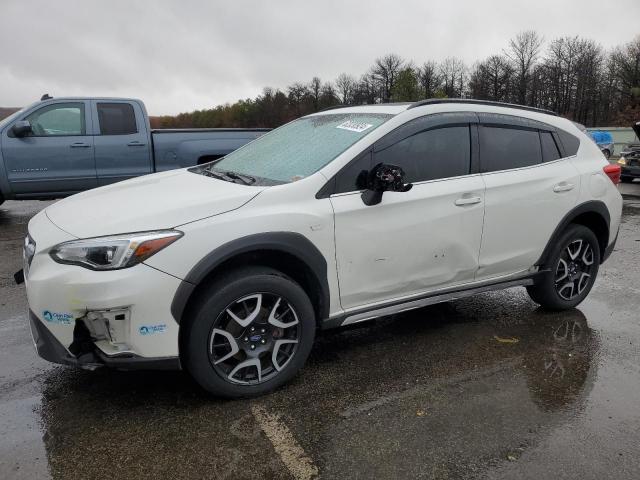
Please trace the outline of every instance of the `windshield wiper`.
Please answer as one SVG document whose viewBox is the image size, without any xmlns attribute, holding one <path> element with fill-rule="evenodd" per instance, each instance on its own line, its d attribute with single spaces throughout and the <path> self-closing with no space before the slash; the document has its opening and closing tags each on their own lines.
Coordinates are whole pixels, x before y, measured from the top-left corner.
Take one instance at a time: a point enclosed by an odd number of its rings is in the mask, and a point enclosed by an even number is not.
<svg viewBox="0 0 640 480">
<path fill-rule="evenodd" d="M 248 185 L 254 184 L 257 180 L 253 177 L 245 174 L 240 174 L 236 172 L 230 171 L 225 171 L 224 173 L 226 176 L 235 180 L 239 180 Z"/>
</svg>

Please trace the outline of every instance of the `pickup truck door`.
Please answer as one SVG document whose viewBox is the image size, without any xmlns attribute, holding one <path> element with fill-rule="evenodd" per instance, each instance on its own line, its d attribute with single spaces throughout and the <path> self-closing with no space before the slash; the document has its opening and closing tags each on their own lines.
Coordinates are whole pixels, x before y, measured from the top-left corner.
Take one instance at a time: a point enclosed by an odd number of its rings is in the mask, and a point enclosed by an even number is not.
<svg viewBox="0 0 640 480">
<path fill-rule="evenodd" d="M 2 152 L 10 188 L 17 198 L 42 197 L 43 195 L 62 196 L 96 187 L 97 183 L 94 159 L 93 138 L 90 134 L 91 114 L 88 101 L 62 101 L 49 103 L 27 113 L 16 120 L 29 120 L 33 132 L 22 138 L 15 137 L 9 127 L 4 131 L 2 141 Z"/>
<path fill-rule="evenodd" d="M 91 100 L 92 110 L 95 119 L 94 126 L 94 137 L 97 178 L 98 185 L 102 186 L 153 172 L 147 118 L 141 106 L 136 102 L 109 100 Z"/>
</svg>

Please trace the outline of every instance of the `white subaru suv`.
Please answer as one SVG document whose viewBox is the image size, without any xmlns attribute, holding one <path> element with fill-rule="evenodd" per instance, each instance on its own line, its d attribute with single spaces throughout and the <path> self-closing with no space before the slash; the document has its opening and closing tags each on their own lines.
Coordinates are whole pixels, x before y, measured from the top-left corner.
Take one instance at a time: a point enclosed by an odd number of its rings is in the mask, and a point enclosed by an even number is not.
<svg viewBox="0 0 640 480">
<path fill-rule="evenodd" d="M 259 395 L 289 381 L 305 363 L 318 329 L 342 326 L 490 290 L 524 285 L 534 301 L 549 309 L 569 309 L 583 301 L 593 285 L 600 265 L 613 251 L 621 218 L 620 166 L 609 164 L 596 145 L 569 121 L 546 111 L 512 105 L 470 100 L 428 100 L 410 104 L 386 104 L 330 109 L 292 121 L 219 160 L 196 167 L 151 175 L 82 193 L 49 206 L 30 221 L 26 240 L 24 276 L 30 309 L 31 330 L 38 354 L 49 361 L 87 368 L 185 368 L 209 393 L 229 397 Z"/>
</svg>

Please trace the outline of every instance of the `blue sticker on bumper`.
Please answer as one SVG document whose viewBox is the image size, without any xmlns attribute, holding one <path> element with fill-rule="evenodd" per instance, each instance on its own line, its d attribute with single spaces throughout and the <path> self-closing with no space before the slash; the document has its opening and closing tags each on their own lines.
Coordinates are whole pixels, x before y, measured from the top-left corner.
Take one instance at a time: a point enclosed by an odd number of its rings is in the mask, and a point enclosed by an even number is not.
<svg viewBox="0 0 640 480">
<path fill-rule="evenodd" d="M 43 317 L 46 321 L 50 323 L 57 324 L 70 325 L 74 319 L 73 314 L 61 312 L 53 312 L 46 309 L 43 313 Z"/>
<path fill-rule="evenodd" d="M 158 325 L 144 325 L 140 327 L 139 328 L 139 333 L 142 335 L 148 335 L 160 333 L 165 333 L 167 328 L 167 324 L 160 324 Z"/>
</svg>

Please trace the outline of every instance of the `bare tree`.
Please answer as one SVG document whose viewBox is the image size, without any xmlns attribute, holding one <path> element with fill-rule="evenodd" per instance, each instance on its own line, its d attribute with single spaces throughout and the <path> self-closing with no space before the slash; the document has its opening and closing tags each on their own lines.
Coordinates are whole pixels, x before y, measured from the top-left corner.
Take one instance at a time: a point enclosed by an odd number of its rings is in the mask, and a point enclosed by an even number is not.
<svg viewBox="0 0 640 480">
<path fill-rule="evenodd" d="M 312 79 L 309 85 L 309 89 L 313 103 L 314 111 L 318 111 L 319 107 L 321 94 L 322 84 L 321 79 L 315 75 Z"/>
<path fill-rule="evenodd" d="M 380 100 L 383 102 L 387 102 L 391 100 L 392 91 L 399 73 L 403 69 L 405 62 L 401 57 L 395 54 L 388 54 L 375 60 L 374 64 L 370 72 L 372 79 L 376 82 L 380 92 Z"/>
<path fill-rule="evenodd" d="M 528 90 L 532 69 L 538 57 L 544 39 L 534 31 L 523 31 L 510 40 L 509 45 L 505 53 L 510 60 L 514 69 L 516 77 L 517 93 L 517 102 L 521 104 L 526 104 L 526 97 Z"/>
<path fill-rule="evenodd" d="M 421 96 L 424 98 L 431 98 L 436 97 L 438 89 L 440 88 L 441 81 L 439 76 L 437 64 L 432 61 L 426 62 L 420 67 L 417 70 L 418 81 L 421 88 Z"/>
<path fill-rule="evenodd" d="M 463 61 L 455 57 L 448 57 L 440 64 L 439 69 L 443 84 L 442 86 L 444 95 L 450 98 L 462 97 L 464 93 L 464 89 L 467 73 L 467 69 Z"/>
<path fill-rule="evenodd" d="M 352 103 L 353 94 L 356 86 L 356 81 L 353 76 L 345 73 L 341 73 L 336 79 L 335 83 L 340 100 L 343 105 L 347 105 Z"/>
</svg>

